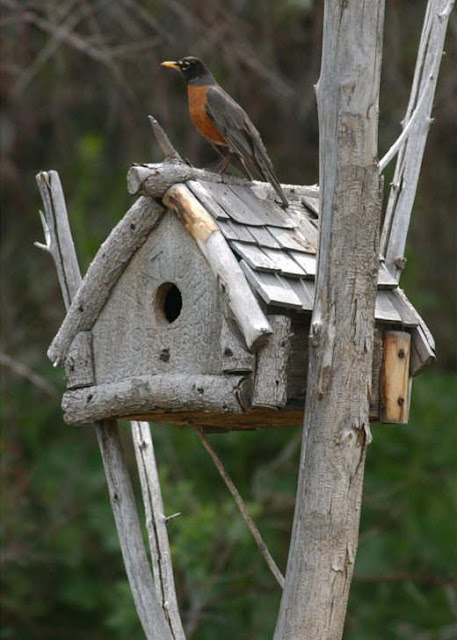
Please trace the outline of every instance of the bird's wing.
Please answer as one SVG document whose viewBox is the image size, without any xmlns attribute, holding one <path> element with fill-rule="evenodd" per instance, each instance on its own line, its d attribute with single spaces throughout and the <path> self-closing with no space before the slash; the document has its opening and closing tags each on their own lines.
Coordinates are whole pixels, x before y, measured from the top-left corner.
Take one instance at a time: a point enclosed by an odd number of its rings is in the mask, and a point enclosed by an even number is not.
<svg viewBox="0 0 457 640">
<path fill-rule="evenodd" d="M 258 131 L 244 110 L 220 87 L 210 87 L 207 95 L 206 108 L 207 114 L 226 141 L 230 150 L 234 152 L 242 158 L 250 171 L 254 170 L 260 173 L 262 177 L 270 182 L 277 192 L 285 206 L 288 204 L 279 182 L 275 175 L 273 166 Z"/>
<path fill-rule="evenodd" d="M 231 150 L 244 158 L 252 158 L 254 154 L 253 149 L 253 144 L 251 127 L 258 134 L 246 113 L 224 90 L 217 86 L 209 89 L 207 95 L 206 109 L 207 114 L 226 141 Z"/>
</svg>

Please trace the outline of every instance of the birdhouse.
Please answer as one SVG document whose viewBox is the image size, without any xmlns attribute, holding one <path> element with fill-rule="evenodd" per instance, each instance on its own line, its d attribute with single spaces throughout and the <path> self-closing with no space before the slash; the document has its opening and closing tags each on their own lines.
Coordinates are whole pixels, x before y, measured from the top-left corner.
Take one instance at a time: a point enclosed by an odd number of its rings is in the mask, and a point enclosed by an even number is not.
<svg viewBox="0 0 457 640">
<path fill-rule="evenodd" d="M 48 354 L 54 363 L 65 365 L 68 389 L 63 397 L 64 418 L 70 425 L 109 418 L 145 420 L 180 425 L 195 424 L 214 431 L 294 425 L 302 423 L 308 363 L 307 350 L 317 263 L 319 200 L 318 187 L 283 186 L 291 205 L 285 209 L 278 204 L 274 191 L 265 183 L 248 183 L 172 162 L 132 167 L 129 177 L 130 191 L 142 194 L 102 244 L 81 285 Z M 405 423 L 408 419 L 410 379 L 434 360 L 433 341 L 424 323 L 380 260 L 378 284 L 370 414 L 373 421 Z"/>
</svg>

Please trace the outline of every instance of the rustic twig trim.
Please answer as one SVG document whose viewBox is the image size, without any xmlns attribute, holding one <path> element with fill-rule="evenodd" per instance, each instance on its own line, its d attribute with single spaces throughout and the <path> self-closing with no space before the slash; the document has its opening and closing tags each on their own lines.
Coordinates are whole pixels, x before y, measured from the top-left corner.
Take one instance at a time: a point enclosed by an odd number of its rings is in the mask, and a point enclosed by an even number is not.
<svg viewBox="0 0 457 640">
<path fill-rule="evenodd" d="M 159 123 L 153 116 L 149 115 L 148 118 L 154 133 L 156 139 L 163 153 L 166 160 L 171 161 L 183 162 L 181 157 L 172 144 L 169 138 Z"/>
<path fill-rule="evenodd" d="M 270 570 L 281 588 L 281 590 L 284 586 L 284 578 L 282 574 L 270 553 L 257 527 L 248 512 L 244 501 L 234 483 L 217 454 L 204 435 L 200 428 L 194 426 L 194 430 L 211 458 L 223 480 L 233 497 L 238 508 Z"/>
<path fill-rule="evenodd" d="M 163 162 L 155 163 L 134 164 L 127 172 L 127 184 L 128 192 L 132 195 L 142 195 L 154 198 L 162 198 L 166 191 L 175 184 L 182 183 L 192 180 L 204 182 L 220 183 L 235 186 L 249 186 L 259 198 L 275 200 L 275 192 L 269 183 L 254 180 L 253 182 L 243 178 L 227 174 L 221 174 L 211 171 L 194 167 L 172 157 L 167 157 Z M 311 199 L 314 207 L 319 196 L 319 188 L 316 184 L 308 186 L 289 184 L 280 184 L 288 197 L 292 200 L 298 198 Z"/>
<path fill-rule="evenodd" d="M 243 409 L 240 403 L 240 397 L 246 397 L 249 402 L 249 381 L 245 375 L 213 375 L 195 374 L 175 374 L 145 375 L 125 380 L 67 391 L 63 396 L 62 405 L 65 421 L 69 424 L 81 424 L 110 417 L 138 417 L 158 410 L 175 411 L 187 411 L 220 412 L 222 405 L 226 413 L 242 413 Z"/>
<path fill-rule="evenodd" d="M 39 172 L 36 177 L 39 190 L 44 204 L 45 212 L 39 211 L 45 238 L 45 244 L 35 243 L 37 247 L 50 253 L 54 260 L 58 279 L 66 308 L 70 307 L 71 301 L 77 292 L 81 279 L 81 275 L 69 223 L 63 191 L 59 175 L 55 170 Z"/>
<path fill-rule="evenodd" d="M 431 114 L 435 89 L 440 67 L 449 15 L 455 0 L 429 0 L 426 9 L 409 101 L 404 120 L 406 126 L 400 137 L 381 161 L 384 167 L 390 159 L 391 152 L 398 155 L 384 220 L 380 247 L 385 259 L 386 266 L 399 283 L 404 262 L 404 253 L 411 214 L 415 198 L 428 132 L 432 121 Z"/>
<path fill-rule="evenodd" d="M 176 595 L 170 549 L 167 530 L 167 521 L 178 514 L 165 517 L 159 477 L 149 422 L 131 421 L 131 427 L 132 435 L 143 498 L 154 579 L 157 594 L 173 637 L 176 640 L 186 640 L 180 616 Z"/>
<path fill-rule="evenodd" d="M 238 327 L 249 350 L 256 351 L 266 340 L 267 336 L 272 333 L 271 327 L 247 281 L 245 276 L 238 262 L 217 225 L 209 214 L 185 184 L 176 184 L 168 190 L 163 199 L 164 204 L 172 210 L 195 241 L 206 259 L 217 279 L 226 307 L 226 311 L 230 322 L 234 321 Z"/>
<path fill-rule="evenodd" d="M 128 211 L 112 231 L 100 248 L 90 266 L 80 286 L 76 292 L 66 316 L 58 332 L 48 350 L 48 357 L 55 366 L 62 364 L 73 339 L 78 332 L 90 330 L 109 296 L 112 289 L 123 272 L 133 254 L 145 241 L 165 210 L 162 206 L 150 198 L 140 197 Z"/>
<path fill-rule="evenodd" d="M 423 106 L 430 90 L 433 90 L 432 82 L 434 78 L 433 74 L 429 74 L 428 81 L 429 81 L 423 90 L 414 111 L 406 123 L 402 132 L 390 148 L 379 162 L 379 170 L 381 174 L 387 166 L 403 146 L 405 143 L 413 127 L 421 114 Z"/>
</svg>

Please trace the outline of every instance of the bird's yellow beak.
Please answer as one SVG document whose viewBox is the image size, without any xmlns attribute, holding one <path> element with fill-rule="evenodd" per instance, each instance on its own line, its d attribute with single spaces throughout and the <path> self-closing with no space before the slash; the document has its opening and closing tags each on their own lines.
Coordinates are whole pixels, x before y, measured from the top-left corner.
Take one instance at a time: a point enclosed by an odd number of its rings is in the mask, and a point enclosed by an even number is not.
<svg viewBox="0 0 457 640">
<path fill-rule="evenodd" d="M 162 66 L 174 69 L 179 71 L 179 65 L 174 61 L 164 61 L 160 63 L 160 66 Z"/>
</svg>

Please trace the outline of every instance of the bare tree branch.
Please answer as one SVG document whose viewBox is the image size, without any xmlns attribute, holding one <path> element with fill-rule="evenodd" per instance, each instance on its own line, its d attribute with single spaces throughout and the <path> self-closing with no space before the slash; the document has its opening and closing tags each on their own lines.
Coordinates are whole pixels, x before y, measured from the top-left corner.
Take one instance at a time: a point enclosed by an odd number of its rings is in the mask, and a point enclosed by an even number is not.
<svg viewBox="0 0 457 640">
<path fill-rule="evenodd" d="M 59 389 L 45 378 L 31 369 L 25 364 L 14 359 L 5 353 L 0 352 L 0 364 L 8 368 L 17 375 L 23 378 L 48 395 L 54 398 L 59 395 Z"/>
<path fill-rule="evenodd" d="M 276 580 L 282 589 L 284 585 L 284 578 L 269 551 L 257 527 L 248 512 L 245 504 L 239 492 L 215 451 L 206 438 L 200 428 L 194 426 L 195 431 L 212 460 L 233 497 L 240 512 L 256 542 L 259 549 Z"/>
<path fill-rule="evenodd" d="M 131 421 L 132 436 L 142 491 L 146 518 L 146 524 L 153 567 L 153 572 L 156 589 L 164 614 L 174 639 L 179 640 L 185 640 L 184 632 L 181 621 L 176 595 L 171 557 L 166 524 L 168 520 L 165 516 L 159 478 L 149 422 Z"/>
</svg>

